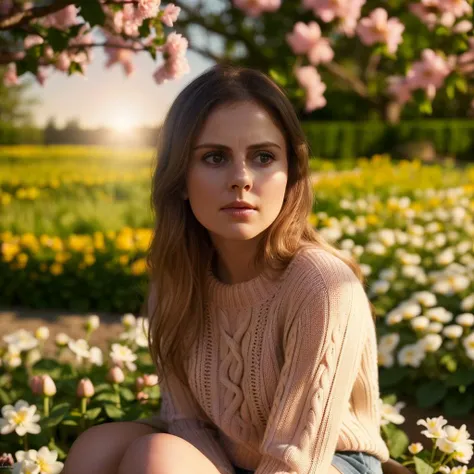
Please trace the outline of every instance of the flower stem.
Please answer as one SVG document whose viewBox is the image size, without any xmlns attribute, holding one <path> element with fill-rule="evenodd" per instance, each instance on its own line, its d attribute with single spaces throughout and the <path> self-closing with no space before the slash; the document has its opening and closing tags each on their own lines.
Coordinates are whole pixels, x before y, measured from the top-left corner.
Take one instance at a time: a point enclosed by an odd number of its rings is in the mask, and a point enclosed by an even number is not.
<svg viewBox="0 0 474 474">
<path fill-rule="evenodd" d="M 23 446 L 25 451 L 28 451 L 29 448 L 28 443 L 27 434 L 25 434 L 23 438 Z"/>
<path fill-rule="evenodd" d="M 49 417 L 49 411 L 50 413 L 49 406 L 49 397 L 47 396 L 45 396 L 43 400 L 44 414 L 45 417 Z"/>
</svg>

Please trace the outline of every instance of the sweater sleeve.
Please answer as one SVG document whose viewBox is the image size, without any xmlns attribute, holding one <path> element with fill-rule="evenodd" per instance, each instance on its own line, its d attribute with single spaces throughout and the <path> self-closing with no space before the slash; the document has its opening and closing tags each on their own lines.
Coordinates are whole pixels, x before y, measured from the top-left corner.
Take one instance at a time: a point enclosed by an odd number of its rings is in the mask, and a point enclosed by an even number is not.
<svg viewBox="0 0 474 474">
<path fill-rule="evenodd" d="M 177 377 L 168 377 L 168 383 L 161 383 L 161 394 L 162 402 L 160 412 L 160 418 L 166 423 L 168 433 L 175 435 L 187 441 L 204 454 L 215 466 L 220 474 L 235 474 L 235 470 L 218 440 L 217 429 L 201 408 L 188 388 L 184 387 Z"/>
<path fill-rule="evenodd" d="M 318 474 L 327 473 L 335 453 L 343 415 L 348 404 L 362 356 L 367 324 L 372 321 L 370 306 L 363 286 L 347 265 L 341 261 L 330 260 L 311 274 L 311 294 L 296 313 L 291 315 L 284 345 L 284 361 L 273 402 L 260 448 L 262 457 L 255 474 Z"/>
</svg>

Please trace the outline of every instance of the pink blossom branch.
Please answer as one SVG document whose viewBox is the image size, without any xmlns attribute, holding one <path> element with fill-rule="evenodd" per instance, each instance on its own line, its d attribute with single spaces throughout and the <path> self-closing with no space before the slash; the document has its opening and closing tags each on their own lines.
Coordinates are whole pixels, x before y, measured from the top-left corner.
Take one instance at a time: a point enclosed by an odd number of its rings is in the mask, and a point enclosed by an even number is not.
<svg viewBox="0 0 474 474">
<path fill-rule="evenodd" d="M 6 30 L 23 25 L 34 19 L 43 17 L 61 10 L 66 6 L 76 3 L 72 0 L 56 0 L 53 4 L 45 6 L 31 8 L 4 16 L 0 16 L 0 30 Z"/>
</svg>

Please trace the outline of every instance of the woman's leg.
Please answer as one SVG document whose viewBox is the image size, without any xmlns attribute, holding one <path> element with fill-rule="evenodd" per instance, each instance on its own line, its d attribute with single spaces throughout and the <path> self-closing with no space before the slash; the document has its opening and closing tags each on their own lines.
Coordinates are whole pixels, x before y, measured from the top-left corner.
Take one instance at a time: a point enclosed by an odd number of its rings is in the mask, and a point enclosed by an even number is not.
<svg viewBox="0 0 474 474">
<path fill-rule="evenodd" d="M 127 448 L 137 439 L 155 432 L 152 427 L 133 422 L 112 422 L 91 427 L 80 435 L 73 444 L 68 454 L 62 474 L 117 474 L 118 467 Z"/>
<path fill-rule="evenodd" d="M 131 443 L 122 458 L 117 474 L 194 474 L 219 474 L 219 472 L 212 462 L 190 443 L 183 439 L 173 435 L 165 433 L 155 433 L 142 436 Z"/>
</svg>

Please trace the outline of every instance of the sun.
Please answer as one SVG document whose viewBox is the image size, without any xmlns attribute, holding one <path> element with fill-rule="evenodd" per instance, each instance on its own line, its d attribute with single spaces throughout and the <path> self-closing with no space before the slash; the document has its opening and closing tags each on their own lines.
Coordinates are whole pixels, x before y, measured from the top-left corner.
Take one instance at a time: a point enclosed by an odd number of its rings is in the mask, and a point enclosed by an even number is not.
<svg viewBox="0 0 474 474">
<path fill-rule="evenodd" d="M 122 133 L 131 133 L 135 126 L 134 120 L 130 117 L 123 113 L 124 114 L 119 114 L 111 120 L 110 126 L 117 132 Z"/>
</svg>

